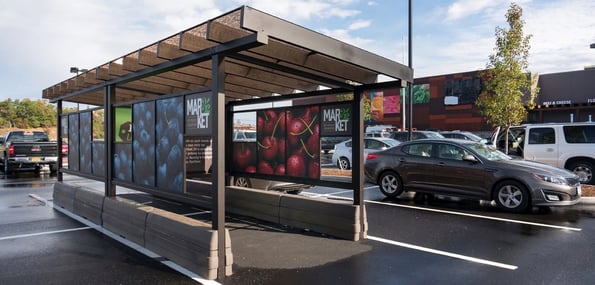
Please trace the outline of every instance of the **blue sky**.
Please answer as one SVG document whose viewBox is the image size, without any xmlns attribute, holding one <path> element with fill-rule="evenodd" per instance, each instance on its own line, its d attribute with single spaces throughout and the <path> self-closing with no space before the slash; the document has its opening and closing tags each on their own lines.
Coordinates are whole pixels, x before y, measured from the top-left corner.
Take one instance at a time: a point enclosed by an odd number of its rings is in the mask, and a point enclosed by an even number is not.
<svg viewBox="0 0 595 285">
<path fill-rule="evenodd" d="M 19 0 L 0 0 L 0 99 L 41 99 L 42 90 L 72 76 L 69 72 L 69 67 L 93 68 L 133 51 L 243 5 L 247 5 L 310 29 L 333 37 L 407 65 L 408 21 L 408 0 L 261 0 L 244 1 L 232 0 L 146 0 L 142 1 L 124 0 Z M 505 14 L 511 2 L 499 0 L 413 0 L 413 65 L 415 78 L 444 74 L 470 71 L 484 68 L 495 45 L 494 30 L 498 26 L 507 28 Z M 529 71 L 543 74 L 576 70 L 595 65 L 595 50 L 588 47 L 595 42 L 595 0 L 519 0 L 525 22 L 525 34 L 532 34 Z"/>
</svg>

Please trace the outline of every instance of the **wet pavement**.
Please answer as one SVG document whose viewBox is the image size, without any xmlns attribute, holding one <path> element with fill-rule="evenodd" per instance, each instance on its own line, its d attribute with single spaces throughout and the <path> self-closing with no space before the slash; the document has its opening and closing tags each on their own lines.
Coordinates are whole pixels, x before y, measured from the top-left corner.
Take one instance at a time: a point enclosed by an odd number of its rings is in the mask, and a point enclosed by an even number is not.
<svg viewBox="0 0 595 285">
<path fill-rule="evenodd" d="M 368 239 L 358 242 L 344 241 L 305 230 L 289 228 L 244 217 L 230 216 L 226 217 L 226 227 L 230 230 L 234 260 L 233 275 L 213 282 L 182 273 L 165 265 L 162 259 L 144 255 L 109 236 L 80 223 L 50 206 L 54 177 L 0 179 L 0 284 L 297 284 L 524 284 L 595 284 L 595 274 L 589 269 L 595 260 L 595 203 L 590 199 L 571 207 L 535 209 L 529 214 L 505 214 L 489 204 L 438 197 L 411 196 L 400 199 L 385 199 L 377 189 L 370 186 L 365 192 L 369 228 Z M 149 195 L 118 191 L 122 196 L 200 220 L 210 220 L 210 211 L 160 199 Z M 325 199 L 350 199 L 351 192 L 341 189 L 315 187 L 301 194 Z"/>
</svg>

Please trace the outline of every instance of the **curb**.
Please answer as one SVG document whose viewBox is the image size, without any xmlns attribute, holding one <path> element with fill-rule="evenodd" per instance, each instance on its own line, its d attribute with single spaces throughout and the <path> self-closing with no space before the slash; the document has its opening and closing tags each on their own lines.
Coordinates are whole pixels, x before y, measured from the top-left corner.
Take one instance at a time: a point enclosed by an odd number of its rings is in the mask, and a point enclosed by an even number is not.
<svg viewBox="0 0 595 285">
<path fill-rule="evenodd" d="M 581 197 L 581 201 L 580 199 L 579 204 L 595 204 L 595 197 Z"/>
</svg>

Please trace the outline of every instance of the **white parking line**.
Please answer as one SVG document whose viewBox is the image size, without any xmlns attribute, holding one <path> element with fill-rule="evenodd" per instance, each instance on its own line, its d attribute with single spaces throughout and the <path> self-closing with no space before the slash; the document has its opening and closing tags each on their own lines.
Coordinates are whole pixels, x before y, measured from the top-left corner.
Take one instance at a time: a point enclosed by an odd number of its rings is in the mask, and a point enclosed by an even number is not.
<svg viewBox="0 0 595 285">
<path fill-rule="evenodd" d="M 511 270 L 515 270 L 519 267 L 512 265 L 476 258 L 467 256 L 434 249 L 423 247 L 405 243 L 390 240 L 378 237 L 371 236 L 367 236 L 367 239 L 373 240 L 384 243 L 412 249 L 425 252 L 441 255 L 454 258 L 473 262 L 488 265 L 506 269 Z"/>
<path fill-rule="evenodd" d="M 60 212 L 73 219 L 87 225 L 87 227 L 83 227 L 63 230 L 30 234 L 4 237 L 1 237 L 0 240 L 19 238 L 33 236 L 81 230 L 94 229 L 145 255 L 175 270 L 197 282 L 204 285 L 222 285 L 218 281 L 207 279 L 169 260 L 168 260 L 153 252 L 112 232 L 62 208 L 58 207 L 54 207 L 53 203 L 35 194 L 29 194 L 29 196 Z M 199 213 L 189 213 L 190 215 Z"/>
<path fill-rule="evenodd" d="M 79 216 L 59 207 L 54 207 L 54 209 L 98 231 L 143 254 L 177 271 L 195 281 L 201 284 L 206 285 L 221 285 L 217 281 L 205 279 L 205 278 L 182 267 L 171 261 L 166 259 L 155 253 L 143 247 L 120 236 L 110 231 L 87 220 Z"/>
<path fill-rule="evenodd" d="M 564 230 L 577 231 L 581 231 L 581 228 L 577 228 L 547 224 L 531 222 L 519 220 L 507 219 L 495 217 L 472 214 L 459 212 L 434 209 L 429 208 L 406 205 L 398 204 L 387 203 L 375 201 L 366 200 L 365 202 L 390 206 L 397 207 L 414 209 L 455 215 L 477 218 L 491 220 L 513 223 L 544 227 Z"/>
<path fill-rule="evenodd" d="M 61 230 L 42 232 L 28 234 L 16 235 L 12 236 L 0 237 L 0 241 L 3 240 L 14 239 L 31 237 L 35 236 L 39 236 L 52 234 L 70 232 L 84 230 L 91 229 L 91 227 L 81 227 L 77 228 L 73 228 Z"/>
<path fill-rule="evenodd" d="M 419 210 L 449 214 L 483 219 L 499 221 L 512 223 L 529 225 L 541 227 L 551 228 L 563 230 L 576 231 L 582 231 L 582 229 L 578 228 L 539 223 L 511 219 L 507 219 L 495 217 L 472 214 L 459 212 L 427 208 L 408 205 L 396 204 L 376 201 L 370 200 L 365 200 L 366 203 L 377 204 L 395 207 L 407 208 Z M 351 192 L 351 190 L 347 191 L 344 191 L 325 194 L 314 195 L 311 197 L 325 197 L 337 199 L 352 200 L 354 199 L 349 197 L 334 196 L 332 195 L 341 194 L 347 192 Z"/>
</svg>

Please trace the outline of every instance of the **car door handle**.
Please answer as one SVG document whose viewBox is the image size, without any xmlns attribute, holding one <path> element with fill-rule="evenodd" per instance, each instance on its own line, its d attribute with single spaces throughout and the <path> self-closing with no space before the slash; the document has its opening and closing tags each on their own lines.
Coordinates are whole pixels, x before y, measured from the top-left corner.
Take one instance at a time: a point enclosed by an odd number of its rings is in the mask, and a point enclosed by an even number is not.
<svg viewBox="0 0 595 285">
<path fill-rule="evenodd" d="M 546 151 L 549 152 L 554 152 L 554 149 L 552 148 L 547 148 Z"/>
<path fill-rule="evenodd" d="M 440 166 L 444 166 L 447 165 L 443 162 L 439 162 L 438 165 Z"/>
</svg>

